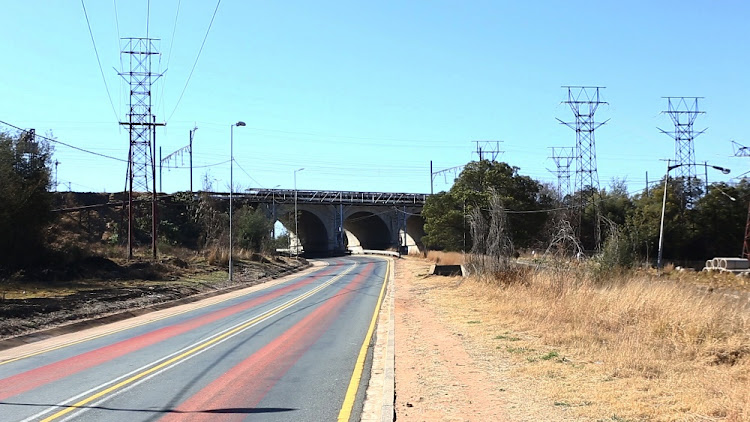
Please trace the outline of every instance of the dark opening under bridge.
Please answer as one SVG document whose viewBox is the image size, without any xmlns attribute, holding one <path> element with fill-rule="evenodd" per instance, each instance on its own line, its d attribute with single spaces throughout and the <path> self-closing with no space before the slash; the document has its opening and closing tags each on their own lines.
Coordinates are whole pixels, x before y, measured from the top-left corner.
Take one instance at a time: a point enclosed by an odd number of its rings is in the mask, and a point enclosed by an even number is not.
<svg viewBox="0 0 750 422">
<path fill-rule="evenodd" d="M 365 249 L 398 249 L 404 253 L 410 251 L 418 251 L 422 249 L 421 239 L 424 233 L 424 220 L 420 216 L 427 194 L 370 192 L 273 189 L 250 189 L 244 192 L 233 193 L 235 201 L 250 204 L 265 204 L 273 221 L 280 221 L 292 235 L 293 241 L 299 240 L 302 249 L 305 253 L 316 254 L 343 252 L 347 250 L 356 252 Z M 297 205 L 297 222 L 299 233 L 295 233 L 294 216 L 295 192 Z M 229 193 L 215 193 L 216 196 L 228 199 Z"/>
</svg>

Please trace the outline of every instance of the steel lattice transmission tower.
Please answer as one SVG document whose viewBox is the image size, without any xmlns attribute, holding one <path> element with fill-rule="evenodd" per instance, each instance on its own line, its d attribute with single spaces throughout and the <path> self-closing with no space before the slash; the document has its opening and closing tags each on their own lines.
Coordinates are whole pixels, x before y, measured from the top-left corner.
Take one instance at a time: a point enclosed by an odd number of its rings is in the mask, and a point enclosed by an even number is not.
<svg viewBox="0 0 750 422">
<path fill-rule="evenodd" d="M 151 71 L 153 58 L 159 54 L 155 44 L 160 40 L 149 38 L 122 38 L 123 44 L 121 54 L 129 64 L 129 71 L 121 70 L 119 74 L 129 86 L 129 108 L 126 121 L 119 123 L 128 127 L 129 139 L 128 167 L 127 171 L 128 181 L 128 256 L 132 259 L 133 251 L 133 205 L 134 193 L 141 192 L 150 192 L 152 197 L 152 208 L 151 212 L 152 226 L 152 247 L 154 258 L 156 254 L 156 195 L 155 130 L 157 126 L 163 126 L 163 123 L 157 123 L 152 111 L 152 86 L 162 74 Z"/>
<path fill-rule="evenodd" d="M 674 158 L 675 164 L 680 166 L 675 168 L 677 172 L 676 177 L 682 177 L 685 182 L 689 182 L 696 179 L 696 165 L 694 149 L 694 138 L 703 133 L 705 129 L 698 132 L 694 132 L 693 125 L 698 115 L 705 113 L 699 110 L 698 101 L 704 97 L 662 97 L 668 100 L 668 109 L 661 113 L 668 114 L 674 123 L 674 132 L 669 132 L 659 128 L 659 130 L 673 138 L 675 142 L 675 154 Z"/>
<path fill-rule="evenodd" d="M 580 238 L 581 219 L 585 205 L 590 202 L 594 204 L 595 214 L 595 225 L 594 242 L 598 248 L 601 238 L 599 219 L 600 215 L 598 199 L 599 193 L 599 183 L 597 167 L 595 140 L 595 130 L 609 121 L 599 123 L 595 122 L 595 114 L 599 106 L 607 103 L 601 100 L 600 91 L 606 87 L 590 86 L 563 86 L 567 91 L 567 100 L 562 102 L 569 106 L 575 116 L 575 122 L 565 122 L 559 119 L 557 120 L 572 129 L 576 132 L 576 144 L 574 152 L 576 166 L 575 189 L 579 192 L 578 199 L 579 215 L 578 234 Z"/>
<path fill-rule="evenodd" d="M 557 176 L 557 190 L 560 197 L 560 202 L 566 195 L 571 193 L 570 186 L 571 173 L 570 168 L 575 158 L 573 147 L 549 147 L 552 151 L 551 159 L 555 162 L 556 170 L 548 170 Z"/>
</svg>

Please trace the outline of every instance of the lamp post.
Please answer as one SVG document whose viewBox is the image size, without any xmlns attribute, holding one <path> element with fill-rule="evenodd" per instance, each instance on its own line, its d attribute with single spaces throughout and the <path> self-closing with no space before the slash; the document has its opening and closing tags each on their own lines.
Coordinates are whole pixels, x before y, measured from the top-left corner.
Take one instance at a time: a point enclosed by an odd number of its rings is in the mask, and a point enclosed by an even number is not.
<svg viewBox="0 0 750 422">
<path fill-rule="evenodd" d="M 667 193 L 667 188 L 669 175 L 669 171 L 684 165 L 688 165 L 691 163 L 685 163 L 673 165 L 670 165 L 671 160 L 667 160 L 667 169 L 665 175 L 664 189 L 660 223 L 658 250 L 657 261 L 657 269 L 661 269 L 663 264 L 662 259 L 663 235 L 664 229 L 665 209 Z M 730 169 L 703 163 L 706 170 L 710 167 L 722 172 L 724 174 L 730 174 Z"/>
<path fill-rule="evenodd" d="M 272 239 L 274 242 L 274 246 L 275 244 L 276 238 L 275 234 L 276 214 L 275 194 L 275 190 L 281 185 L 277 185 L 272 188 L 272 219 L 273 223 L 272 228 Z"/>
<path fill-rule="evenodd" d="M 296 239 L 295 250 L 295 257 L 298 261 L 299 249 L 300 239 L 298 229 L 298 220 L 297 197 L 296 173 L 305 169 L 301 168 L 294 171 L 294 190 L 295 194 L 294 201 L 295 225 L 295 235 Z"/>
<path fill-rule="evenodd" d="M 229 212 L 229 266 L 228 270 L 229 276 L 229 282 L 233 281 L 233 230 L 232 226 L 233 214 L 233 128 L 236 126 L 240 127 L 247 125 L 242 121 L 238 121 L 238 122 L 230 126 L 230 189 Z"/>
</svg>

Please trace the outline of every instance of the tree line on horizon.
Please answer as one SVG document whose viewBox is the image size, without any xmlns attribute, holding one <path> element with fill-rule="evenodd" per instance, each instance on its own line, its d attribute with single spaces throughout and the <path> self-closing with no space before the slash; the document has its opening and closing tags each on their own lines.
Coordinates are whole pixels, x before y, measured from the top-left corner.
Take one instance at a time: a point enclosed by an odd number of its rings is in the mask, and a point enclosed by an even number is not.
<svg viewBox="0 0 750 422">
<path fill-rule="evenodd" d="M 559 235 L 561 224 L 576 228 L 580 247 L 590 253 L 601 249 L 614 235 L 627 246 L 634 260 L 655 262 L 658 245 L 664 178 L 656 187 L 631 195 L 624 181 L 613 181 L 609 187 L 595 190 L 589 186 L 585 192 L 576 192 L 561 198 L 553 187 L 520 173 L 520 169 L 505 162 L 482 160 L 468 163 L 449 190 L 428 197 L 422 212 L 425 223 L 424 245 L 431 250 L 471 251 L 474 245 L 471 223 L 490 217 L 500 209 L 504 214 L 502 232 L 515 250 L 547 250 Z M 50 229 L 55 221 L 51 174 L 53 148 L 43 139 L 0 132 L 0 276 L 19 268 L 30 267 L 51 258 L 50 252 L 67 253 L 57 245 L 53 245 L 56 233 Z M 750 182 L 744 178 L 733 184 L 720 182 L 709 185 L 706 193 L 700 180 L 669 178 L 664 226 L 664 259 L 674 261 L 703 260 L 717 256 L 741 256 L 750 191 Z M 228 216 L 224 205 L 205 197 L 197 199 L 191 194 L 177 195 L 164 201 L 159 220 L 159 241 L 166 245 L 201 250 L 226 244 Z M 235 215 L 238 245 L 253 250 L 270 250 L 288 243 L 288 239 L 273 239 L 270 233 L 273 224 L 263 208 L 244 206 Z M 122 224 L 115 224 L 108 242 L 122 244 L 125 239 Z M 144 228 L 136 238 L 137 242 L 148 243 Z M 596 199 L 581 206 L 578 197 L 582 195 Z M 149 221 L 136 219 L 136 224 L 147 228 Z M 597 240 L 595 234 L 597 225 L 603 235 Z"/>
<path fill-rule="evenodd" d="M 54 193 L 52 175 L 53 148 L 47 140 L 25 132 L 17 135 L 0 131 L 0 280 L 27 269 L 38 274 L 47 269 L 75 264 L 79 260 L 96 253 L 90 246 L 98 244 L 120 247 L 127 243 L 127 219 L 124 213 L 108 208 L 93 209 L 79 217 L 86 224 L 65 222 L 53 209 L 78 206 L 74 195 Z M 160 248 L 180 247 L 204 253 L 207 257 L 222 257 L 208 259 L 209 263 L 224 264 L 228 242 L 228 206 L 204 193 L 194 195 L 187 191 L 159 199 L 158 240 Z M 288 245 L 288 235 L 272 236 L 273 224 L 265 207 L 238 203 L 233 218 L 235 230 L 234 242 L 238 249 L 256 252 L 268 252 Z M 134 243 L 143 247 L 150 245 L 150 201 L 136 201 L 134 208 Z M 66 230 L 80 232 L 66 238 Z"/>
<path fill-rule="evenodd" d="M 561 197 L 554 187 L 521 174 L 519 168 L 503 162 L 482 160 L 468 163 L 449 190 L 428 197 L 422 213 L 425 223 L 423 242 L 428 249 L 470 252 L 474 243 L 468 218 L 477 209 L 489 217 L 492 198 L 498 198 L 506 215 L 506 232 L 516 249 L 545 251 L 554 240 L 561 221 L 567 221 L 576 230 L 581 247 L 590 254 L 600 250 L 615 231 L 620 242 L 624 242 L 633 256 L 633 262 L 656 262 L 662 206 L 664 179 L 647 189 L 633 195 L 629 194 L 626 182 L 614 179 L 609 187 L 597 190 L 592 187 Z M 665 208 L 663 254 L 665 260 L 679 262 L 703 260 L 717 256 L 741 256 L 750 196 L 750 183 L 744 178 L 734 184 L 718 182 L 709 185 L 705 193 L 702 181 L 694 179 L 669 178 Z M 597 224 L 601 233 L 598 245 L 595 233 Z M 590 199 L 582 205 L 579 199 L 582 194 Z"/>
</svg>

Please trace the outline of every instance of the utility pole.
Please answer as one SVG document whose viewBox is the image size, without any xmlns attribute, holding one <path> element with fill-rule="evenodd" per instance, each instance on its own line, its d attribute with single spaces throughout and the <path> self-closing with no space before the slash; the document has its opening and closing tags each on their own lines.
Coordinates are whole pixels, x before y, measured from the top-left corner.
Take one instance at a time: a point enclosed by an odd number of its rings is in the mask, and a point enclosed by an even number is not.
<svg viewBox="0 0 750 422">
<path fill-rule="evenodd" d="M 661 112 L 663 114 L 668 114 L 674 124 L 674 130 L 670 132 L 660 129 L 660 131 L 674 139 L 675 143 L 675 152 L 674 161 L 676 165 L 680 165 L 676 178 L 681 178 L 683 183 L 690 187 L 692 181 L 696 180 L 696 166 L 694 148 L 694 139 L 706 130 L 694 131 L 693 126 L 698 115 L 706 113 L 699 110 L 698 100 L 704 97 L 662 97 L 667 99 L 668 105 L 667 110 Z M 686 207 L 691 205 L 692 196 L 688 195 L 681 198 Z"/>
<path fill-rule="evenodd" d="M 61 163 L 57 160 L 56 159 L 54 163 L 55 167 L 55 191 L 58 191 L 58 165 Z"/>
<path fill-rule="evenodd" d="M 126 121 L 119 123 L 128 127 L 129 137 L 128 174 L 128 259 L 132 259 L 133 255 L 134 227 L 134 214 L 133 205 L 134 193 L 152 191 L 152 247 L 155 257 L 156 233 L 155 135 L 156 126 L 165 126 L 165 123 L 157 123 L 152 111 L 152 86 L 162 74 L 151 71 L 152 57 L 159 54 L 155 46 L 157 39 L 145 38 L 122 38 L 124 44 L 120 55 L 126 57 L 130 67 L 127 71 L 123 69 L 118 73 L 130 86 L 129 108 Z"/>
<path fill-rule="evenodd" d="M 190 130 L 189 135 L 189 159 L 190 173 L 189 178 L 190 176 L 190 192 L 193 193 L 193 144 L 194 134 L 196 130 L 197 132 L 198 127 L 194 125 L 194 129 Z"/>
<path fill-rule="evenodd" d="M 157 259 L 157 246 L 158 210 L 157 200 L 156 179 L 156 167 L 155 163 L 156 139 L 156 116 L 152 115 L 152 121 L 153 125 L 151 126 L 152 134 L 152 151 L 151 158 L 152 180 L 152 234 L 151 238 L 152 244 L 152 255 L 153 259 Z"/>
<path fill-rule="evenodd" d="M 596 129 L 607 123 L 608 120 L 600 123 L 596 122 L 594 116 L 599 106 L 608 103 L 601 100 L 600 91 L 606 87 L 590 86 L 563 86 L 562 88 L 567 90 L 567 100 L 562 102 L 569 106 L 575 116 L 575 122 L 566 122 L 556 119 L 576 132 L 576 145 L 575 150 L 576 172 L 575 189 L 579 192 L 578 205 L 579 223 L 577 233 L 580 239 L 581 233 L 582 216 L 585 205 L 589 202 L 593 203 L 595 212 L 594 231 L 594 242 L 596 247 L 600 247 L 601 239 L 601 234 L 599 204 L 599 184 L 594 133 Z"/>
<path fill-rule="evenodd" d="M 748 207 L 748 212 L 746 220 L 745 236 L 743 242 L 742 257 L 750 260 L 750 201 Z M 732 141 L 734 152 L 734 156 L 741 157 L 750 157 L 750 148 L 742 145 L 734 141 Z"/>
<path fill-rule="evenodd" d="M 162 159 L 160 153 L 160 168 L 163 163 L 167 163 L 167 167 L 170 168 L 170 163 L 172 159 L 175 159 L 179 156 L 182 160 L 184 157 L 184 153 L 187 151 L 189 155 L 189 182 L 190 192 L 193 193 L 193 164 L 192 155 L 194 135 L 195 131 L 198 129 L 196 125 L 192 130 L 189 131 L 189 144 L 180 148 L 173 152 L 168 155 Z M 182 163 L 184 166 L 184 159 Z M 178 166 L 173 168 L 179 168 Z"/>
</svg>

